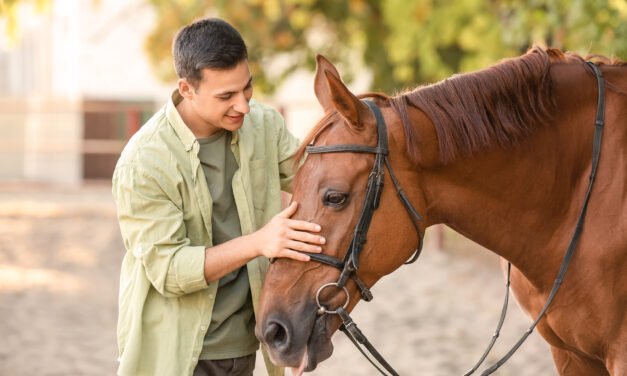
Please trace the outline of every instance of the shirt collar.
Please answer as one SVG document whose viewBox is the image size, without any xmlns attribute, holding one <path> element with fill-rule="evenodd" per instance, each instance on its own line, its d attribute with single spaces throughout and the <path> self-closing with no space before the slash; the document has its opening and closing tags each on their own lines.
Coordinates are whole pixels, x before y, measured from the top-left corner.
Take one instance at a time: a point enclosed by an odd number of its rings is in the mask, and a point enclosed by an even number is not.
<svg viewBox="0 0 627 376">
<path fill-rule="evenodd" d="M 185 124 L 176 108 L 176 107 L 183 99 L 177 88 L 172 93 L 169 101 L 166 106 L 166 118 L 175 131 L 184 146 L 186 151 L 191 151 L 196 140 L 196 138 L 190 129 Z"/>
</svg>

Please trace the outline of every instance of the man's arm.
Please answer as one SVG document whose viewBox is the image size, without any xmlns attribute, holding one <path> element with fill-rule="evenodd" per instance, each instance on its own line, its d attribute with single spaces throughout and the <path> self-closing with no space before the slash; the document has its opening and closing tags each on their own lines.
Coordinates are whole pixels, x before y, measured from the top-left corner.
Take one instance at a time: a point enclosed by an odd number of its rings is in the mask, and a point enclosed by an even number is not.
<svg viewBox="0 0 627 376">
<path fill-rule="evenodd" d="M 302 251 L 316 253 L 321 252 L 321 245 L 325 243 L 325 239 L 316 233 L 320 231 L 320 226 L 311 222 L 289 219 L 297 210 L 297 203 L 292 201 L 291 205 L 278 214 L 261 229 L 253 233 L 236 238 L 216 246 L 205 249 L 204 275 L 207 283 L 213 282 L 232 271 L 244 265 L 253 258 L 260 256 L 271 258 L 285 257 L 300 261 L 309 261 L 310 257 L 297 251 Z"/>
<path fill-rule="evenodd" d="M 133 166 L 127 164 L 116 167 L 113 179 L 113 194 L 116 202 L 118 218 L 124 243 L 129 253 L 129 257 L 133 257 L 143 264 L 142 270 L 155 289 L 161 294 L 167 297 L 175 297 L 194 292 L 207 287 L 204 274 L 205 245 L 192 246 L 188 237 L 180 202 L 177 198 L 176 183 L 165 181 L 158 182 L 154 176 L 137 171 Z"/>
</svg>

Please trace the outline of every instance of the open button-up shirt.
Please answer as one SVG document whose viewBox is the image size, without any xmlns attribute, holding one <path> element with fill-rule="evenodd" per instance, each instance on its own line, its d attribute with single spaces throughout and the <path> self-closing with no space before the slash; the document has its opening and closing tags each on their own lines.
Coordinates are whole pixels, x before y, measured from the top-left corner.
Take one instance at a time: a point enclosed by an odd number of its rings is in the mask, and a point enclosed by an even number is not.
<svg viewBox="0 0 627 376">
<path fill-rule="evenodd" d="M 183 122 L 175 106 L 182 99 L 176 90 L 167 105 L 154 115 L 129 142 L 118 161 L 113 178 L 113 194 L 117 205 L 119 222 L 126 251 L 121 270 L 119 301 L 118 340 L 120 355 L 119 375 L 192 375 L 202 348 L 206 330 L 209 326 L 219 281 L 207 284 L 204 277 L 205 248 L 212 246 L 212 201 L 198 156 L 199 145 L 194 135 Z M 293 155 L 299 143 L 286 129 L 283 119 L 275 110 L 251 100 L 250 109 L 241 128 L 233 134 L 231 147 L 239 165 L 231 183 L 243 234 L 249 234 L 260 228 L 281 210 L 280 190 L 288 190 L 293 176 Z M 254 310 L 256 315 L 263 280 L 268 266 L 268 258 L 258 257 L 247 263 L 247 267 Z M 267 369 L 270 375 L 282 375 L 283 371 L 270 363 L 264 351 Z"/>
</svg>

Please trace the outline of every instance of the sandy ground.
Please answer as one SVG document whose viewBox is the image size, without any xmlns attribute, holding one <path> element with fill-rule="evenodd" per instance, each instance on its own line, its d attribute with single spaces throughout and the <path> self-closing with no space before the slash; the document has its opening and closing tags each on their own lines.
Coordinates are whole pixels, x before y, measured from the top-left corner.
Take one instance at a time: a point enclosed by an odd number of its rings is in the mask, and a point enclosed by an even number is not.
<svg viewBox="0 0 627 376">
<path fill-rule="evenodd" d="M 99 185 L 71 189 L 3 184 L 0 188 L 0 375 L 115 375 L 117 348 L 115 336 L 119 271 L 123 250 L 109 186 Z M 446 250 L 437 250 L 428 242 L 419 262 L 402 268 L 373 287 L 374 301 L 360 303 L 353 314 L 355 321 L 376 347 L 402 375 L 461 375 L 472 366 L 491 337 L 498 320 L 504 292 L 504 281 L 495 256 L 451 232 L 446 232 Z M 535 332 L 517 353 L 496 375 L 556 375 L 548 347 Z M 376 375 L 375 371 L 342 334 L 334 336 L 335 351 L 333 356 L 310 375 Z M 512 301 L 502 335 L 488 363 L 493 362 L 510 347 L 531 323 Z M 265 375 L 262 367 L 257 367 L 256 376 Z"/>
</svg>

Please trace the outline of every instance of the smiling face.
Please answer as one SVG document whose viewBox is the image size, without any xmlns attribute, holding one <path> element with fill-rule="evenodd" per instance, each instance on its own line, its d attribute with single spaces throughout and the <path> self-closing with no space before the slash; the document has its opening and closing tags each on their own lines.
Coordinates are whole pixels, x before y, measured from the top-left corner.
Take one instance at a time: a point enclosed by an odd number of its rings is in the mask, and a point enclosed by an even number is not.
<svg viewBox="0 0 627 376">
<path fill-rule="evenodd" d="M 253 94 L 252 80 L 247 59 L 243 60 L 234 67 L 229 69 L 214 69 L 206 68 L 202 70 L 202 80 L 194 86 L 185 78 L 179 80 L 179 91 L 185 99 L 178 108 L 186 124 L 198 138 L 207 137 L 221 130 L 234 131 L 242 126 L 245 115 L 250 112 L 249 102 Z"/>
</svg>

